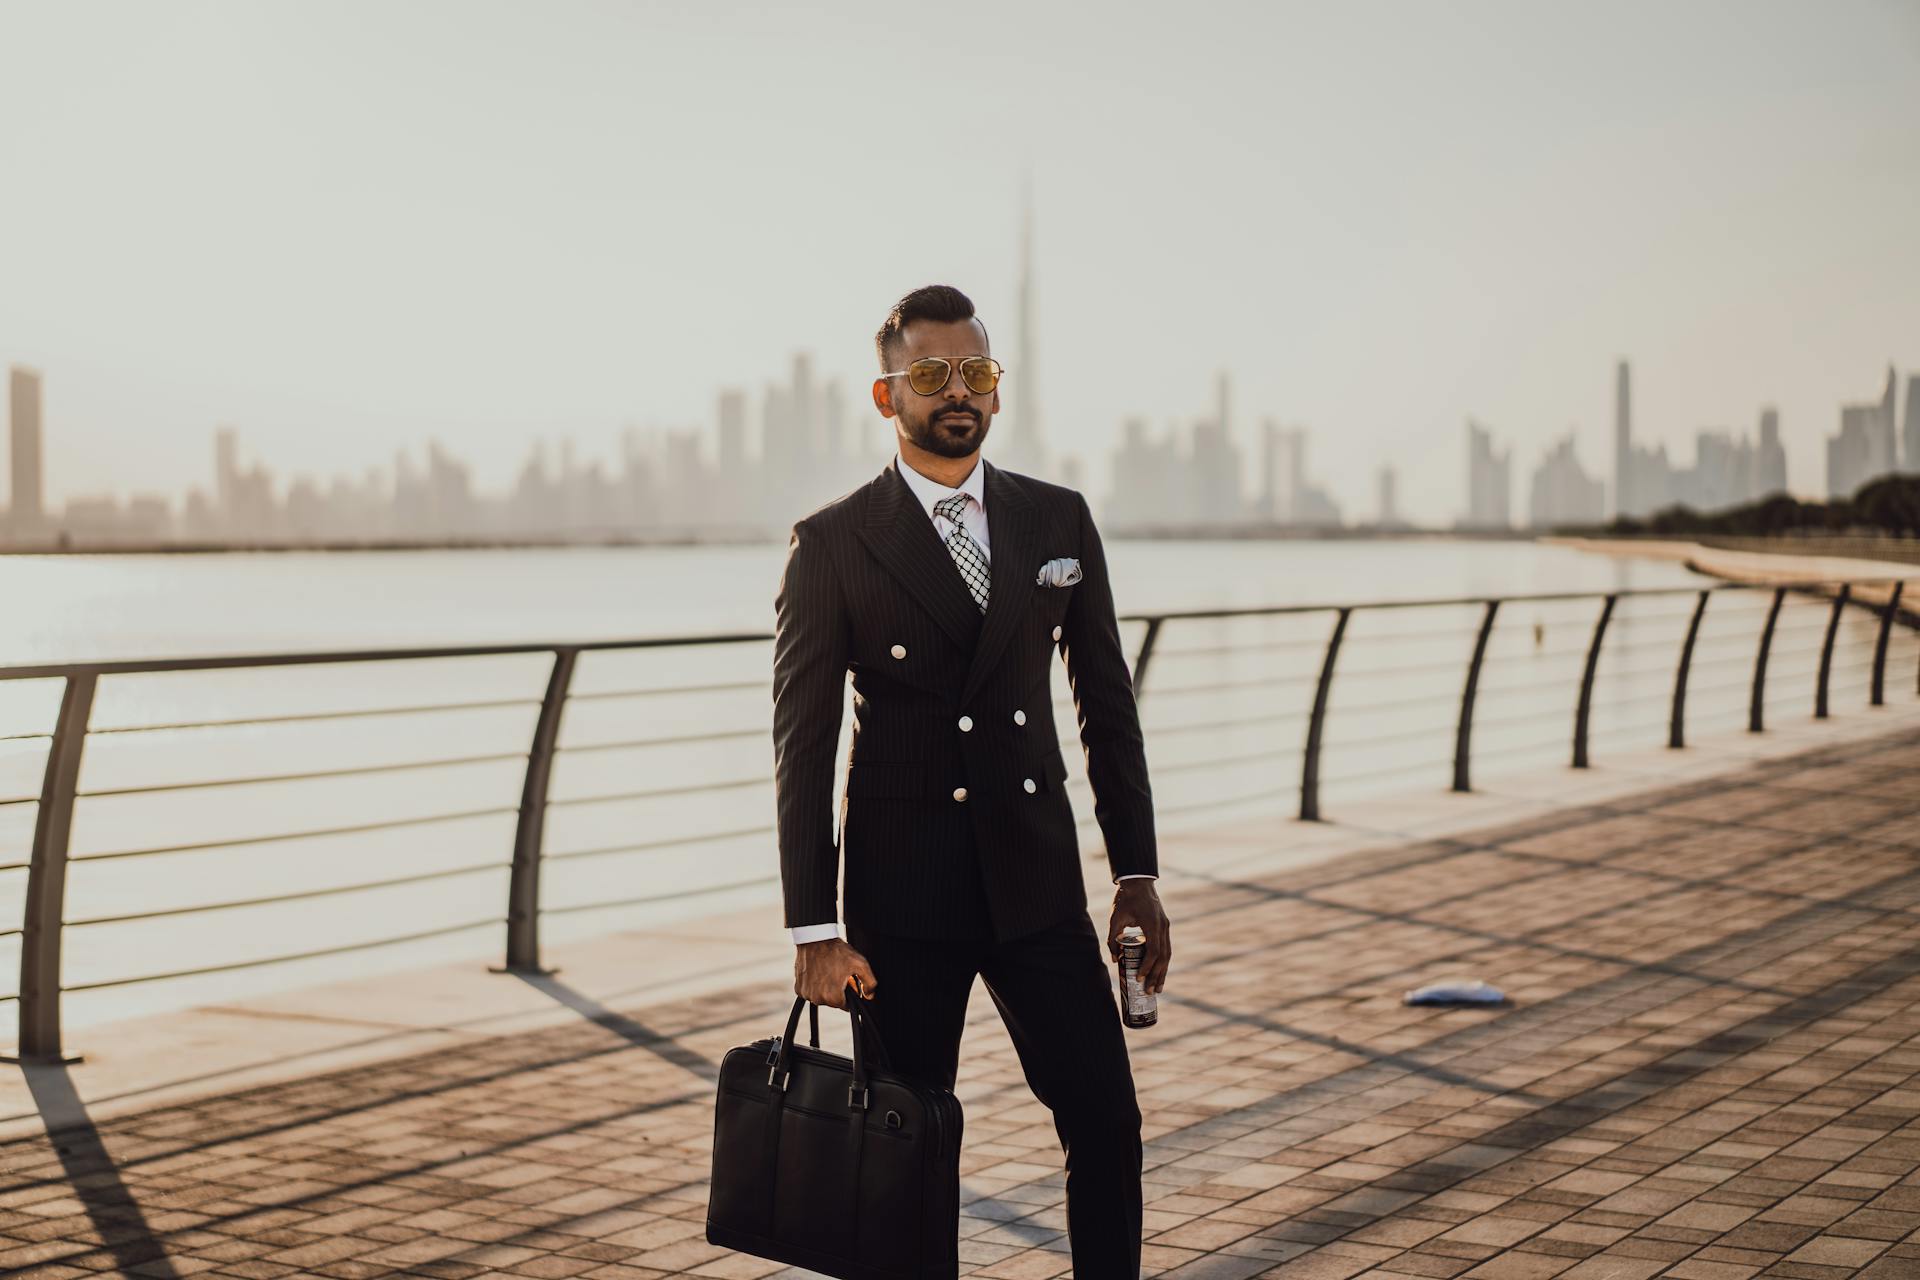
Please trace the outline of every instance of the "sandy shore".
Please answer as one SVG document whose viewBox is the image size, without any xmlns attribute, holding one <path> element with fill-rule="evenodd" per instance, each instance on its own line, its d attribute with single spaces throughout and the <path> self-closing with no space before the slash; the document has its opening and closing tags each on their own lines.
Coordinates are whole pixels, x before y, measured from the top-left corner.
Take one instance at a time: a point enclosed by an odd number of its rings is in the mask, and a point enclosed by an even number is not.
<svg viewBox="0 0 1920 1280">
<path fill-rule="evenodd" d="M 1845 580 L 1853 581 L 1852 597 L 1873 604 L 1885 604 L 1896 580 L 1910 584 L 1903 589 L 1903 607 L 1920 606 L 1920 584 L 1920 567 L 1896 562 L 1832 556 L 1782 554 L 1716 549 L 1691 541 L 1590 538 L 1548 536 L 1538 541 L 1611 556 L 1660 560 L 1683 563 L 1701 573 L 1735 582 L 1772 583 Z"/>
</svg>

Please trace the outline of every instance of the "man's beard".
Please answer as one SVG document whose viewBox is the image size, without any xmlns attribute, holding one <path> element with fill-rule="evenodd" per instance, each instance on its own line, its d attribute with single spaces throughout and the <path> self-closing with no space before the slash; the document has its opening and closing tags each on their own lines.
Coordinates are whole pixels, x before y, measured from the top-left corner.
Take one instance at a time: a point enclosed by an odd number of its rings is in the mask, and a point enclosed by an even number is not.
<svg viewBox="0 0 1920 1280">
<path fill-rule="evenodd" d="M 958 458 L 968 456 L 980 448 L 989 430 L 990 419 L 969 405 L 942 407 L 919 424 L 903 418 L 907 422 L 909 439 L 919 448 L 939 456 Z M 938 417 L 958 413 L 973 419 L 972 425 L 938 423 Z"/>
</svg>

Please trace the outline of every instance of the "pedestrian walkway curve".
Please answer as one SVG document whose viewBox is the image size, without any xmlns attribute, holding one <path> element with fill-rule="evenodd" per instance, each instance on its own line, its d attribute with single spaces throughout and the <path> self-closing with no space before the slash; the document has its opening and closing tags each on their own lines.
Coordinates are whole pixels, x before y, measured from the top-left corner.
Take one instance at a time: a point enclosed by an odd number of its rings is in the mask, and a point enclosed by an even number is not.
<svg viewBox="0 0 1920 1280">
<path fill-rule="evenodd" d="M 1465 830 L 1383 842 L 1282 869 L 1170 845 L 1167 890 L 1177 956 L 1158 1024 L 1129 1038 L 1146 1127 L 1146 1273 L 1180 1277 L 1440 1277 L 1729 1280 L 1758 1276 L 1920 1277 L 1920 728 L 1905 726 L 1634 790 L 1587 791 Z M 589 994 L 566 972 L 511 980 L 558 1013 L 537 1025 L 459 1026 L 418 1048 L 257 1083 L 176 1082 L 166 1101 L 92 1109 L 60 1067 L 31 1069 L 32 1104 L 58 1126 L 0 1140 L 0 1266 L 28 1276 L 433 1276 L 748 1277 L 805 1274 L 707 1246 L 703 1234 L 713 1078 L 726 1047 L 773 1032 L 791 997 L 776 939 L 732 979 L 617 1002 Z M 975 1000 L 963 1049 L 963 1274 L 1017 1280 L 1068 1275 L 1060 1151 L 987 999 Z M 1453 975 L 1490 980 L 1511 997 L 1494 1010 L 1407 1007 L 1406 989 Z M 1278 841 L 1302 824 L 1272 823 Z"/>
</svg>

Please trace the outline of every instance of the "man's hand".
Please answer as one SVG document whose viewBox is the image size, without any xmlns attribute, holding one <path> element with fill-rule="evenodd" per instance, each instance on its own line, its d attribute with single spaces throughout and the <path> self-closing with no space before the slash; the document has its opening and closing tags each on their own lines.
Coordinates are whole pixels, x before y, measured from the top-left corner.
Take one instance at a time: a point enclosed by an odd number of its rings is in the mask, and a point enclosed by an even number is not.
<svg viewBox="0 0 1920 1280">
<path fill-rule="evenodd" d="M 1117 964 L 1121 956 L 1120 932 L 1129 925 L 1137 926 L 1144 932 L 1146 945 L 1141 971 L 1142 988 L 1149 994 L 1157 994 L 1164 985 L 1171 958 L 1170 923 L 1164 911 L 1152 879 L 1136 878 L 1118 882 L 1108 934 L 1108 943 L 1112 959 Z"/>
<path fill-rule="evenodd" d="M 855 982 L 862 997 L 871 998 L 877 987 L 877 980 L 866 958 L 843 939 L 832 938 L 798 945 L 796 949 L 794 992 L 816 1004 L 845 1009 L 845 992 L 848 982 Z"/>
</svg>

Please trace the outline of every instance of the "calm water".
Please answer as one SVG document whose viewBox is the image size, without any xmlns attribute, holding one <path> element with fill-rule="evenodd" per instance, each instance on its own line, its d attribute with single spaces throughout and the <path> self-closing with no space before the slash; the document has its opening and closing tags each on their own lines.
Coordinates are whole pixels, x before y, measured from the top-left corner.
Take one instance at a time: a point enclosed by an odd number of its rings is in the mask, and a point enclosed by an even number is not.
<svg viewBox="0 0 1920 1280">
<path fill-rule="evenodd" d="M 97 695 L 72 843 L 64 979 L 68 987 L 455 928 L 434 937 L 227 973 L 71 992 L 66 1013 L 72 1023 L 461 957 L 498 959 L 519 783 L 549 660 L 531 657 L 107 678 Z M 398 646 L 630 638 L 686 632 L 768 631 L 784 546 L 765 547 L 0 558 L 0 663 Z M 549 941 L 649 926 L 759 903 L 778 932 L 766 676 L 770 643 L 582 657 L 565 719 L 548 820 L 542 935 Z M 1141 702 L 1161 826 L 1170 831 L 1271 814 L 1278 828 L 1295 809 L 1306 717 L 1332 614 L 1170 625 L 1161 634 Z M 1698 581 L 1682 568 L 1520 543 L 1435 541 L 1113 543 L 1109 548 L 1120 612 L 1674 586 Z M 1462 676 L 1481 610 L 1471 607 L 1355 613 L 1341 653 L 1322 766 L 1324 811 L 1334 816 L 1376 792 L 1446 787 Z M 1475 720 L 1476 776 L 1565 758 L 1579 674 L 1597 606 L 1583 602 L 1506 608 L 1494 633 Z M 1691 596 L 1620 603 L 1600 671 L 1593 751 L 1662 743 L 1671 675 Z M 25 861 L 47 745 L 44 735 L 59 703 L 58 681 L 0 683 L 0 863 Z M 1696 741 L 1740 728 L 1763 595 L 1728 592 L 1710 610 L 1698 644 L 1689 724 Z M 1807 714 L 1824 606 L 1792 600 L 1783 613 L 1772 666 L 1770 715 Z M 1860 612 L 1843 629 L 1833 686 L 1836 714 L 1863 705 L 1872 623 Z M 1067 741 L 1071 797 L 1089 852 L 1100 847 L 1077 742 Z M 303 902 L 190 910 L 141 922 L 83 920 L 247 901 L 307 889 L 343 890 Z M 0 928 L 18 923 L 26 875 L 0 871 Z M 0 938 L 0 992 L 14 989 L 18 937 Z M 1071 740 L 1074 722 L 1063 675 L 1055 681 L 1056 721 Z M 743 688 L 690 695 L 677 688 L 735 681 Z M 356 884 L 456 873 L 368 890 Z"/>
<path fill-rule="evenodd" d="M 785 554 L 784 544 L 755 547 L 601 548 L 354 553 L 251 553 L 157 556 L 0 556 L 0 663 L 303 649 L 623 638 L 694 631 L 771 629 L 773 591 Z M 1694 581 L 1694 576 L 1672 565 L 1619 560 L 1521 542 L 1433 541 L 1386 542 L 1116 542 L 1108 550 L 1119 612 L 1617 588 Z"/>
</svg>

